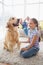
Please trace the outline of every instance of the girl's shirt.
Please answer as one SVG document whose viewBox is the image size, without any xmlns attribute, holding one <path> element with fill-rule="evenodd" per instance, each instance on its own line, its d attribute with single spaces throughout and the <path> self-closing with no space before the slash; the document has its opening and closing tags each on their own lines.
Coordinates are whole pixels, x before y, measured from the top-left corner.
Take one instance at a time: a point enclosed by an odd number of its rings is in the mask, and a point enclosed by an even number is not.
<svg viewBox="0 0 43 65">
<path fill-rule="evenodd" d="M 36 41 L 35 42 L 33 47 L 38 47 L 39 49 L 39 33 L 37 29 L 33 29 L 32 31 L 29 27 L 28 32 L 28 36 L 30 39 L 30 45 L 32 41 L 34 35 L 37 35 L 38 37 Z"/>
</svg>

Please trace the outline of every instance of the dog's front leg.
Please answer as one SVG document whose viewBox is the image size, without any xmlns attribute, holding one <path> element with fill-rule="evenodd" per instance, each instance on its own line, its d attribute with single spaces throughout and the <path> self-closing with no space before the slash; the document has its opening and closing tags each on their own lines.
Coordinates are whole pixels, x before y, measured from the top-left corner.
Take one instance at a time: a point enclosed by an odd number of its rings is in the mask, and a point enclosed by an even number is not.
<svg viewBox="0 0 43 65">
<path fill-rule="evenodd" d="M 18 49 L 20 49 L 20 41 L 18 39 L 17 44 Z"/>
<path fill-rule="evenodd" d="M 11 42 L 9 44 L 8 50 L 9 49 L 8 51 L 13 52 L 13 48 L 14 44 L 13 46 Z"/>
<path fill-rule="evenodd" d="M 6 40 L 4 43 L 4 49 L 8 49 L 8 46 Z"/>
</svg>

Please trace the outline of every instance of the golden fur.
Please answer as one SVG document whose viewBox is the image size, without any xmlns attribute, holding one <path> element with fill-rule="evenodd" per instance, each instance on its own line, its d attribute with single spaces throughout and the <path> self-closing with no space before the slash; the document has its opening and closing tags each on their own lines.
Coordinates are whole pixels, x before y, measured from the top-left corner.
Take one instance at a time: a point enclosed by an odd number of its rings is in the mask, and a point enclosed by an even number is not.
<svg viewBox="0 0 43 65">
<path fill-rule="evenodd" d="M 8 22 L 6 28 L 7 26 L 8 30 L 5 37 L 4 45 L 4 49 L 7 49 L 9 51 L 13 51 L 13 47 L 17 44 L 18 50 L 20 47 L 20 45 L 18 32 L 17 29 L 18 29 L 17 25 L 15 28 L 12 24 L 17 22 L 17 19 L 15 17 L 14 19 L 10 18 Z"/>
</svg>

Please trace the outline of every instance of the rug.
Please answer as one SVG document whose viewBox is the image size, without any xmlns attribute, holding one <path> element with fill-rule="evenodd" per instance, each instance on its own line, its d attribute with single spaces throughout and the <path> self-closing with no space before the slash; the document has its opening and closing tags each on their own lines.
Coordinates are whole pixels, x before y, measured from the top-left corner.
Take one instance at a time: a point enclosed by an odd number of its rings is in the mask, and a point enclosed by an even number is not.
<svg viewBox="0 0 43 65">
<path fill-rule="evenodd" d="M 14 49 L 13 53 L 7 51 L 3 49 L 4 48 L 0 46 L 0 62 L 12 64 L 10 65 L 43 65 L 43 44 L 41 43 L 40 42 L 41 46 L 40 45 L 41 48 L 37 55 L 31 58 L 26 59 L 20 56 L 20 50 L 19 52 L 17 48 Z M 4 45 L 2 44 L 1 44 L 2 46 Z"/>
<path fill-rule="evenodd" d="M 43 53 L 39 51 L 39 53 L 35 56 L 31 58 L 26 59 L 21 57 L 20 56 L 19 52 L 16 48 L 14 52 L 13 50 L 13 53 L 9 52 L 5 50 L 0 50 L 0 62 L 9 63 L 13 65 L 43 65 Z"/>
</svg>

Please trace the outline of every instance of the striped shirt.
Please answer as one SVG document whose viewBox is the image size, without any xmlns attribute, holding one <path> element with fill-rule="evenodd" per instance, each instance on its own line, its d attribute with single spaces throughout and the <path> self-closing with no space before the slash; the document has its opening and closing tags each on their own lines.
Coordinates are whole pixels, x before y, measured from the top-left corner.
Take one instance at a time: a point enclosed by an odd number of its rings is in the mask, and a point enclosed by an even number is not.
<svg viewBox="0 0 43 65">
<path fill-rule="evenodd" d="M 33 37 L 33 36 L 37 35 L 38 37 L 34 44 L 34 47 L 39 47 L 39 39 L 38 41 L 39 37 L 39 33 L 37 29 L 30 30 L 30 27 L 28 30 L 28 36 L 30 39 L 30 44 L 31 44 Z"/>
</svg>

